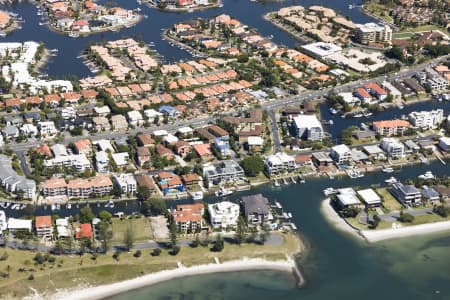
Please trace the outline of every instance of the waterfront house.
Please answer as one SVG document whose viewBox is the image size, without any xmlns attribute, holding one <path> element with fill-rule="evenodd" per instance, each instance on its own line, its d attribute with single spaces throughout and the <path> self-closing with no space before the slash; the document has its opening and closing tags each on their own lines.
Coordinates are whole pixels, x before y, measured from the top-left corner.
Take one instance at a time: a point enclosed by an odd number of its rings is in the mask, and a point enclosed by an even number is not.
<svg viewBox="0 0 450 300">
<path fill-rule="evenodd" d="M 435 109 L 437 110 L 425 111 L 417 111 L 411 112 L 408 116 L 409 120 L 413 126 L 417 128 L 422 130 L 435 129 L 444 121 L 444 113 L 443 109 Z"/>
<path fill-rule="evenodd" d="M 31 232 L 32 230 L 32 220 L 18 219 L 11 217 L 9 218 L 8 219 L 8 229 L 10 233 L 14 234 L 14 232 L 19 231 L 26 231 Z"/>
<path fill-rule="evenodd" d="M 357 191 L 357 193 L 362 200 L 366 205 L 366 206 L 370 208 L 379 207 L 383 204 L 382 203 L 380 196 L 372 189 L 370 188 L 366 189 Z"/>
<path fill-rule="evenodd" d="M 199 187 L 201 183 L 202 180 L 201 180 L 200 176 L 195 173 L 189 173 L 187 174 L 181 176 L 181 177 L 184 184 L 187 188 Z"/>
<path fill-rule="evenodd" d="M 328 167 L 328 166 L 333 164 L 333 161 L 329 154 L 329 153 L 321 151 L 322 152 L 316 152 L 312 153 L 312 160 L 315 165 L 320 168 L 321 167 Z"/>
<path fill-rule="evenodd" d="M 35 228 L 37 236 L 46 239 L 51 239 L 53 234 L 53 230 L 52 219 L 50 215 L 46 215 L 48 216 L 36 216 L 35 219 Z"/>
<path fill-rule="evenodd" d="M 207 163 L 203 165 L 203 177 L 209 187 L 213 184 L 218 184 L 224 181 L 236 181 L 244 177 L 244 171 L 240 165 L 236 161 L 232 160 L 226 160 L 215 164 L 211 163 Z"/>
<path fill-rule="evenodd" d="M 71 233 L 69 229 L 69 221 L 67 217 L 66 218 L 62 218 L 56 219 L 55 224 L 56 225 L 57 237 L 58 239 L 63 238 L 67 238 L 71 237 Z"/>
<path fill-rule="evenodd" d="M 262 225 L 273 220 L 273 215 L 272 215 L 268 199 L 261 194 L 255 194 L 257 195 L 243 196 L 242 199 L 242 203 L 244 207 L 244 211 L 245 217 L 248 223 L 249 224 Z"/>
<path fill-rule="evenodd" d="M 420 191 L 415 187 L 411 185 L 405 185 L 400 182 L 398 182 L 393 184 L 391 189 L 390 190 L 391 194 L 400 202 L 404 205 L 416 205 L 420 203 L 422 199 L 422 195 Z"/>
<path fill-rule="evenodd" d="M 438 204 L 440 199 L 440 195 L 439 192 L 434 189 L 434 188 L 426 186 L 423 186 L 421 190 L 421 193 L 424 201 L 429 201 L 429 202 Z"/>
<path fill-rule="evenodd" d="M 404 144 L 400 142 L 397 138 L 383 138 L 381 144 L 381 148 L 387 153 L 389 157 L 396 158 L 401 158 L 405 156 L 405 148 Z"/>
<path fill-rule="evenodd" d="M 141 187 L 147 190 L 152 194 L 152 193 L 156 192 L 156 187 L 153 180 L 149 175 L 145 174 L 139 174 L 141 175 L 136 175 L 135 177 L 138 187 Z"/>
<path fill-rule="evenodd" d="M 450 138 L 448 137 L 442 137 L 439 139 L 439 143 L 438 145 L 441 150 L 445 152 L 449 152 L 450 150 Z"/>
<path fill-rule="evenodd" d="M 159 187 L 160 187 L 164 194 L 165 195 L 171 191 L 180 192 L 186 191 L 185 190 L 185 188 L 179 176 L 175 174 L 170 172 L 162 171 L 157 174 L 158 182 Z"/>
<path fill-rule="evenodd" d="M 137 183 L 133 174 L 127 173 L 118 173 L 120 174 L 115 174 L 114 177 L 115 182 L 120 188 L 123 194 L 129 195 L 130 194 L 135 194 L 137 189 Z"/>
<path fill-rule="evenodd" d="M 227 201 L 223 201 L 221 202 L 212 204 L 208 204 L 208 214 L 209 212 L 211 226 L 216 229 L 224 229 L 232 227 L 236 227 L 239 218 L 240 212 L 240 208 L 238 204 Z"/>
<path fill-rule="evenodd" d="M 344 144 L 340 144 L 332 147 L 330 153 L 330 155 L 337 164 L 340 164 L 347 163 L 351 161 L 351 154 L 352 154 L 349 147 L 348 146 Z"/>
<path fill-rule="evenodd" d="M 283 152 L 279 152 L 273 155 L 269 155 L 264 157 L 264 163 L 265 169 L 271 177 L 272 176 L 278 174 L 287 172 L 291 172 L 296 169 L 296 165 L 294 157 L 287 154 Z"/>
<path fill-rule="evenodd" d="M 295 134 L 298 137 L 305 140 L 318 141 L 322 140 L 324 133 L 322 126 L 320 122 L 315 115 L 300 115 L 293 118 L 292 127 Z"/>
</svg>

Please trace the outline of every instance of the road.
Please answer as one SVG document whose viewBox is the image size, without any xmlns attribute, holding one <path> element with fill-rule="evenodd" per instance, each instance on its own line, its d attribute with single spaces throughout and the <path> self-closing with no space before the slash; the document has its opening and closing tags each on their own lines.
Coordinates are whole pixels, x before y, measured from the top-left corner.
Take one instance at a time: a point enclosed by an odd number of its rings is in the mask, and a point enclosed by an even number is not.
<svg viewBox="0 0 450 300">
<path fill-rule="evenodd" d="M 339 92 L 351 90 L 368 82 L 382 82 L 388 79 L 388 75 L 368 79 L 364 79 L 348 83 L 337 87 L 333 87 L 314 91 L 307 91 L 298 95 L 291 96 L 286 98 L 270 101 L 262 104 L 261 107 L 269 112 L 293 104 L 300 104 L 306 100 L 311 100 L 318 99 L 327 95 L 330 91 Z M 142 127 L 122 132 L 104 132 L 90 135 L 90 138 L 94 141 L 105 139 L 112 139 L 120 137 L 124 135 L 134 135 L 140 132 L 150 133 L 156 130 L 165 130 L 172 132 L 183 126 L 191 126 L 193 127 L 200 126 L 215 122 L 215 117 L 211 116 L 206 116 L 194 119 L 179 121 L 175 123 L 146 128 Z M 447 59 L 450 55 L 447 55 L 423 64 L 411 66 L 400 71 L 389 77 L 390 81 L 412 76 L 418 71 L 430 66 L 435 65 Z M 10 148 L 17 153 L 28 149 L 37 147 L 45 141 L 35 141 L 33 142 L 27 142 L 18 144 L 14 143 L 9 144 Z M 76 141 L 81 138 L 77 136 L 65 138 L 64 143 L 68 143 Z M 271 123 L 276 125 L 276 122 Z"/>
<path fill-rule="evenodd" d="M 281 151 L 281 146 L 279 134 L 277 124 L 275 113 L 275 111 L 273 110 L 269 110 L 268 113 L 268 115 L 271 120 L 271 124 L 273 139 L 274 148 L 274 152 L 276 153 Z"/>
</svg>

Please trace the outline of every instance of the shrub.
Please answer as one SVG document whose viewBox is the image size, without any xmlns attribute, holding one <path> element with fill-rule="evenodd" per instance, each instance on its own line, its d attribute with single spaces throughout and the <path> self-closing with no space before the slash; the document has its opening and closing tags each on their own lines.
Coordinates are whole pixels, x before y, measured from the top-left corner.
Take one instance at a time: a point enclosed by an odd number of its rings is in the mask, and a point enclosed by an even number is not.
<svg viewBox="0 0 450 300">
<path fill-rule="evenodd" d="M 174 246 L 173 246 L 171 250 L 170 249 L 169 254 L 174 256 L 178 254 L 180 251 L 180 247 L 176 245 Z"/>
<path fill-rule="evenodd" d="M 31 274 L 28 276 L 28 280 L 31 280 L 29 281 L 34 280 L 34 276 L 35 275 Z"/>
<path fill-rule="evenodd" d="M 155 250 L 154 248 L 150 254 L 153 256 L 159 256 L 161 253 L 162 252 L 160 248 L 155 248 Z"/>
<path fill-rule="evenodd" d="M 137 250 L 133 255 L 134 257 L 139 258 L 140 257 L 142 253 L 141 254 L 141 250 Z"/>
</svg>

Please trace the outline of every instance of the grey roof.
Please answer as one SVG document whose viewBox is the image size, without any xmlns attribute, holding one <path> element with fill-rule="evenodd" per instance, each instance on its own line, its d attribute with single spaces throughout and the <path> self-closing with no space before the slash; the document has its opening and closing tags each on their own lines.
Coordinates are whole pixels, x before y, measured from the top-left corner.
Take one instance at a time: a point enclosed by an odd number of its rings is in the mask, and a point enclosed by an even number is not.
<svg viewBox="0 0 450 300">
<path fill-rule="evenodd" d="M 6 126 L 3 130 L 4 133 L 9 136 L 13 136 L 19 134 L 19 131 L 17 127 L 12 125 L 8 125 L 10 126 Z"/>
<path fill-rule="evenodd" d="M 404 142 L 404 143 L 408 149 L 418 149 L 420 148 L 415 142 L 411 140 L 408 140 Z"/>
<path fill-rule="evenodd" d="M 330 157 L 328 152 L 316 152 L 312 153 L 312 156 L 319 161 L 327 161 L 331 162 L 332 161 L 331 157 Z"/>
<path fill-rule="evenodd" d="M 262 214 L 266 215 L 270 212 L 270 208 L 268 199 L 266 198 L 261 194 L 255 194 L 257 195 L 244 196 L 242 197 L 242 201 L 244 205 L 245 213 L 246 216 L 254 214 Z"/>
<path fill-rule="evenodd" d="M 415 186 L 411 185 L 405 185 L 400 182 L 398 182 L 393 184 L 394 188 L 395 188 L 402 191 L 405 195 L 410 194 L 415 194 L 420 193 L 418 189 Z"/>
<path fill-rule="evenodd" d="M 356 161 L 360 161 L 369 159 L 368 155 L 359 150 L 352 150 L 351 153 L 352 160 Z"/>
<path fill-rule="evenodd" d="M 426 198 L 428 199 L 439 198 L 440 194 L 433 188 L 423 188 L 421 191 L 422 195 Z"/>
<path fill-rule="evenodd" d="M 11 159 L 3 154 L 0 154 L 0 180 L 3 185 L 16 185 L 16 190 L 22 190 L 35 189 L 36 185 L 34 181 L 30 180 L 23 176 L 18 175 L 11 165 Z"/>
</svg>

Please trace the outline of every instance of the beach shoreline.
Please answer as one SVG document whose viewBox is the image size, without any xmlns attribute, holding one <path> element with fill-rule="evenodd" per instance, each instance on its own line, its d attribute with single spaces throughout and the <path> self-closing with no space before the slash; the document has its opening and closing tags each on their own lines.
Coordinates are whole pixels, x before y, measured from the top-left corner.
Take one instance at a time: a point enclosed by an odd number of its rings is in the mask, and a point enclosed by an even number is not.
<svg viewBox="0 0 450 300">
<path fill-rule="evenodd" d="M 321 202 L 321 212 L 327 221 L 338 230 L 353 236 L 359 239 L 367 241 L 369 243 L 374 243 L 382 241 L 409 237 L 413 236 L 430 234 L 445 231 L 450 231 L 450 221 L 446 221 L 436 222 L 396 228 L 383 229 L 367 230 L 361 230 L 354 227 L 343 219 L 338 214 L 331 206 L 329 202 L 329 197 Z"/>
<path fill-rule="evenodd" d="M 58 299 L 67 300 L 96 300 L 103 299 L 129 291 L 150 286 L 167 281 L 188 276 L 202 275 L 216 273 L 268 270 L 292 273 L 296 279 L 299 287 L 303 286 L 304 279 L 293 258 L 289 258 L 285 260 L 272 261 L 259 258 L 245 258 L 240 260 L 236 260 L 220 263 L 214 263 L 188 267 L 181 266 L 175 269 L 166 270 L 111 284 L 81 288 L 77 287 L 58 291 L 51 295 L 45 295 L 35 294 L 25 298 L 29 300 L 45 299 L 54 300 Z"/>
</svg>

